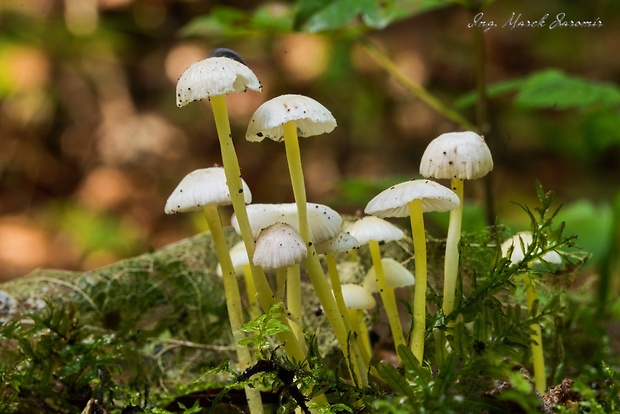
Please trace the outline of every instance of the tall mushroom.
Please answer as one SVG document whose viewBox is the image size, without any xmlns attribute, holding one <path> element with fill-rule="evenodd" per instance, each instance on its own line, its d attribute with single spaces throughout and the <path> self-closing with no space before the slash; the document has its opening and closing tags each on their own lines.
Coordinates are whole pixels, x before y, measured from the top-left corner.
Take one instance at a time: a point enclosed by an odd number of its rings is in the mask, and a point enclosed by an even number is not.
<svg viewBox="0 0 620 414">
<path fill-rule="evenodd" d="M 167 200 L 165 207 L 166 214 L 174 214 L 180 212 L 203 210 L 213 239 L 223 275 L 223 281 L 230 324 L 241 370 L 245 370 L 250 366 L 251 360 L 249 349 L 245 346 L 238 345 L 244 336 L 240 328 L 243 323 L 241 301 L 234 268 L 230 256 L 218 209 L 219 205 L 230 205 L 231 201 L 223 168 L 214 167 L 196 170 L 185 176 Z M 260 393 L 256 388 L 246 386 L 245 390 L 251 413 L 263 413 L 263 408 Z M 251 194 L 248 187 L 242 182 L 244 198 L 244 203 L 251 203 Z"/>
<path fill-rule="evenodd" d="M 253 257 L 254 249 L 254 239 L 249 230 L 249 225 L 245 208 L 243 189 L 240 169 L 232 138 L 225 99 L 225 95 L 236 92 L 244 92 L 248 90 L 262 91 L 262 87 L 256 76 L 236 53 L 228 49 L 223 51 L 220 49 L 213 52 L 211 57 L 192 64 L 180 77 L 176 85 L 177 106 L 182 107 L 194 101 L 206 99 L 210 100 L 221 150 L 222 160 L 226 175 L 226 181 L 231 197 L 232 205 L 240 223 L 241 233 L 249 257 Z M 258 268 L 250 261 L 250 267 L 257 290 L 257 297 L 262 307 L 266 312 L 274 303 L 271 290 L 262 269 Z"/>
<path fill-rule="evenodd" d="M 328 109 L 313 99 L 302 95 L 287 94 L 274 98 L 262 104 L 255 112 L 250 121 L 246 135 L 246 140 L 259 142 L 266 138 L 279 142 L 284 141 L 290 176 L 299 218 L 299 231 L 308 248 L 308 257 L 306 261 L 306 265 L 310 279 L 346 359 L 350 361 L 348 336 L 342 315 L 338 312 L 337 305 L 328 284 L 314 247 L 308 226 L 306 192 L 299 145 L 299 137 L 308 137 L 331 132 L 337 125 L 336 121 Z M 357 344 L 353 343 L 351 349 L 353 356 L 353 373 L 355 381 L 361 381 L 361 385 L 367 385 L 367 380 L 362 374 L 366 369 L 357 348 Z"/>
<path fill-rule="evenodd" d="M 420 174 L 426 177 L 451 180 L 451 188 L 461 201 L 459 206 L 450 212 L 450 219 L 446 244 L 444 268 L 444 295 L 442 308 L 445 315 L 450 314 L 454 309 L 459 257 L 458 245 L 460 240 L 463 206 L 463 197 L 464 181 L 483 177 L 493 169 L 493 160 L 489 149 L 482 136 L 470 131 L 458 132 L 444 133 L 429 143 L 422 157 L 420 165 Z"/>
<path fill-rule="evenodd" d="M 412 300 L 413 310 L 413 325 L 412 336 L 410 340 L 412 352 L 419 362 L 423 361 L 426 324 L 426 298 L 427 276 L 426 245 L 426 237 L 423 217 L 423 213 L 435 211 L 444 212 L 458 207 L 460 203 L 458 196 L 447 188 L 435 182 L 428 180 L 412 180 L 392 186 L 374 197 L 366 206 L 365 213 L 381 217 L 410 217 L 413 239 L 415 266 L 416 283 Z"/>
<path fill-rule="evenodd" d="M 366 216 L 349 225 L 346 230 L 362 244 L 368 244 L 378 287 L 382 302 L 386 312 L 395 346 L 396 351 L 400 345 L 405 345 L 404 336 L 393 289 L 386 282 L 385 274 L 382 263 L 379 242 L 385 242 L 398 240 L 404 237 L 404 232 L 394 225 L 383 219 L 373 216 Z"/>
</svg>

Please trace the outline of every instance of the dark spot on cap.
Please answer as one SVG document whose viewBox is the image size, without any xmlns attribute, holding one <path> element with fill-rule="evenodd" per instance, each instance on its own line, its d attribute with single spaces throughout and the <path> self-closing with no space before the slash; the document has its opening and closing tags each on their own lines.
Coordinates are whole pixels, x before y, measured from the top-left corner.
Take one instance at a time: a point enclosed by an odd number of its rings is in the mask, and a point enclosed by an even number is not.
<svg viewBox="0 0 620 414">
<path fill-rule="evenodd" d="M 246 62 L 244 60 L 238 53 L 231 49 L 225 48 L 217 48 L 212 51 L 210 55 L 212 57 L 225 57 L 234 60 L 247 66 Z"/>
<path fill-rule="evenodd" d="M 263 137 L 263 133 L 262 132 L 258 132 L 257 131 L 256 136 L 261 137 Z"/>
</svg>

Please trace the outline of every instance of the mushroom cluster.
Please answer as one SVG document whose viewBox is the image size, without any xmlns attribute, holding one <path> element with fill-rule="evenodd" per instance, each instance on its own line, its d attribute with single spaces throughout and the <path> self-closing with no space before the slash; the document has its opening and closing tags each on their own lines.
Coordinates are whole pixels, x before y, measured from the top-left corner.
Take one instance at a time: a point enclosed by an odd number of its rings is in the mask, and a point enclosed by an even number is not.
<svg viewBox="0 0 620 414">
<path fill-rule="evenodd" d="M 249 121 L 245 139 L 256 143 L 268 139 L 284 143 L 294 202 L 279 204 L 251 204 L 251 192 L 242 179 L 229 125 L 225 96 L 231 92 L 262 91 L 261 84 L 242 58 L 229 49 L 218 49 L 211 57 L 191 65 L 180 78 L 177 85 L 177 105 L 181 107 L 193 101 L 209 99 L 213 111 L 221 152 L 223 167 L 205 168 L 189 173 L 172 193 L 165 207 L 166 214 L 203 209 L 220 261 L 218 269 L 223 281 L 231 325 L 241 368 L 245 369 L 252 362 L 249 348 L 238 344 L 244 338 L 240 329 L 244 316 L 236 275 L 244 273 L 249 314 L 254 319 L 277 303 L 283 303 L 287 311 L 280 321 L 287 327 L 278 337 L 289 357 L 302 364 L 307 358 L 301 280 L 305 270 L 341 350 L 352 381 L 359 386 L 367 386 L 373 353 L 363 312 L 377 306 L 373 294 L 377 293 L 388 320 L 396 353 L 400 358 L 402 346 L 409 346 L 412 354 L 420 364 L 424 363 L 424 348 L 427 337 L 427 266 L 424 212 L 449 212 L 450 218 L 446 241 L 442 313 L 450 321 L 455 319 L 453 312 L 460 299 L 455 297 L 459 264 L 459 245 L 462 219 L 464 180 L 481 178 L 493 169 L 493 160 L 483 137 L 472 131 L 445 133 L 431 141 L 422 157 L 419 170 L 421 177 L 393 185 L 375 196 L 364 208 L 365 216 L 347 225 L 336 211 L 327 206 L 307 201 L 299 138 L 328 134 L 338 125 L 328 109 L 313 99 L 302 95 L 286 94 L 267 100 L 255 112 Z M 363 283 L 342 283 L 336 255 L 356 249 L 367 244 L 372 263 Z M 409 217 L 413 246 L 413 260 L 403 264 L 390 257 L 382 257 L 382 243 L 395 242 L 406 237 L 404 231 L 385 219 Z M 230 222 L 243 241 L 233 250 L 227 247 L 223 226 L 218 206 L 232 204 L 234 212 Z M 407 300 L 412 312 L 410 336 L 402 328 L 404 311 L 399 311 L 394 290 L 403 288 L 413 290 Z M 260 394 L 253 388 L 245 387 L 251 413 L 261 413 Z M 535 291 L 531 279 L 528 286 L 528 302 L 533 307 Z M 275 273 L 275 291 L 267 280 L 266 271 Z M 517 242 L 513 241 L 508 254 L 518 255 Z M 431 179 L 451 181 L 448 188 Z M 524 235 L 518 243 L 524 248 L 529 244 Z M 542 260 L 553 261 L 552 257 L 542 256 Z"/>
</svg>

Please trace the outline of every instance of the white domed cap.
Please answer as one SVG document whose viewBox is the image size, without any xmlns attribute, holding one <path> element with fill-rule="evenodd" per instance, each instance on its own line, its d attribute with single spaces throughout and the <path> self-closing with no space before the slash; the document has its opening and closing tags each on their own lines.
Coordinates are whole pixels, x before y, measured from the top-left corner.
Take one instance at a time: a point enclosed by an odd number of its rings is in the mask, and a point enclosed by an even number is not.
<svg viewBox="0 0 620 414">
<path fill-rule="evenodd" d="M 176 91 L 176 102 L 178 107 L 182 107 L 194 101 L 206 99 L 212 96 L 224 95 L 235 92 L 244 92 L 248 89 L 256 91 L 261 91 L 262 87 L 256 76 L 248 66 L 233 59 L 226 57 L 211 57 L 195 63 L 186 69 L 177 82 Z"/>
<path fill-rule="evenodd" d="M 307 250 L 304 242 L 300 235 L 292 226 L 282 223 L 276 223 L 262 230 L 257 238 L 255 250 L 253 258 L 253 263 L 264 268 L 283 268 L 295 265 L 303 261 L 307 255 Z"/>
<path fill-rule="evenodd" d="M 392 258 L 382 258 L 381 261 L 387 286 L 394 289 L 402 287 L 411 286 L 415 284 L 415 278 L 413 274 L 399 262 Z M 369 292 L 378 292 L 379 290 L 377 283 L 375 269 L 373 266 L 367 273 L 364 279 L 363 285 Z"/>
<path fill-rule="evenodd" d="M 306 96 L 289 94 L 274 98 L 262 104 L 256 111 L 250 120 L 246 136 L 246 140 L 258 142 L 266 138 L 281 142 L 284 138 L 282 125 L 290 121 L 296 121 L 298 136 L 303 137 L 313 136 L 331 132 L 337 125 L 336 121 L 329 110 L 315 100 Z"/>
<path fill-rule="evenodd" d="M 444 212 L 457 208 L 460 203 L 458 196 L 451 190 L 435 182 L 428 180 L 411 180 L 393 186 L 385 190 L 373 198 L 367 205 L 364 211 L 367 214 L 371 214 L 380 217 L 405 217 L 409 216 L 409 212 L 408 203 L 416 199 L 421 199 L 423 212 Z"/>
<path fill-rule="evenodd" d="M 483 177 L 493 169 L 493 160 L 489 149 L 482 136 L 470 131 L 465 132 L 457 132 L 445 133 L 434 139 L 427 147 L 422 157 L 420 165 L 420 174 L 426 177 L 431 177 L 441 179 L 475 179 Z"/>
<path fill-rule="evenodd" d="M 341 287 L 343 298 L 347 309 L 351 309 L 366 310 L 374 308 L 376 305 L 376 301 L 370 292 L 362 286 L 355 284 L 343 284 Z"/>
<path fill-rule="evenodd" d="M 517 233 L 513 236 L 505 241 L 501 246 L 502 255 L 510 260 L 513 264 L 523 260 L 526 252 L 533 241 L 533 235 L 528 231 L 527 231 Z M 560 264 L 562 261 L 560 254 L 554 251 L 549 251 L 542 256 L 543 261 L 551 263 Z M 508 257 L 508 253 L 511 247 L 513 247 L 512 254 Z M 537 258 L 534 263 L 540 262 Z"/>
<path fill-rule="evenodd" d="M 358 240 L 347 232 L 340 232 L 338 235 L 332 238 L 316 244 L 315 246 L 317 253 L 321 254 L 325 254 L 331 252 L 336 252 L 347 251 L 359 248 L 360 244 Z"/>
<path fill-rule="evenodd" d="M 372 216 L 366 216 L 349 225 L 346 230 L 362 244 L 366 244 L 371 240 L 379 242 L 387 242 L 402 239 L 405 235 L 403 231 L 391 223 L 378 217 Z"/>
<path fill-rule="evenodd" d="M 284 223 L 288 224 L 299 231 L 299 219 L 296 203 L 285 203 L 283 204 L 252 204 L 247 207 L 247 212 L 254 239 L 257 238 L 261 230 L 275 223 Z M 342 225 L 342 218 L 337 212 L 325 205 L 311 203 L 307 203 L 307 214 L 311 240 L 316 243 L 330 239 L 338 234 Z M 237 233 L 240 233 L 237 217 L 233 215 L 231 222 Z"/>
<path fill-rule="evenodd" d="M 249 264 L 249 259 L 245 245 L 243 241 L 238 242 L 229 249 L 229 253 L 234 270 L 236 275 L 242 274 L 244 266 Z M 219 262 L 216 268 L 216 275 L 222 278 L 223 273 Z"/>
<path fill-rule="evenodd" d="M 228 186 L 227 188 L 225 173 L 224 169 L 220 167 L 213 167 L 195 170 L 184 177 L 169 197 L 165 205 L 165 214 L 172 214 L 199 210 L 207 204 L 230 205 L 231 201 Z M 252 196 L 249 188 L 246 183 L 242 180 L 244 199 L 246 204 L 251 202 Z"/>
</svg>

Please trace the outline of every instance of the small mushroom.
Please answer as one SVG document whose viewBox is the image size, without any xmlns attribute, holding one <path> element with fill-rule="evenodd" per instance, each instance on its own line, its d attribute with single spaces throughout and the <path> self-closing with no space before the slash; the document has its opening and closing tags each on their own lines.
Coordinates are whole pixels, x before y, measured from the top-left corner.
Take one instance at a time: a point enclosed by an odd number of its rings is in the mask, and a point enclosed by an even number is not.
<svg viewBox="0 0 620 414">
<path fill-rule="evenodd" d="M 427 277 L 426 244 L 426 236 L 424 226 L 423 213 L 437 211 L 442 212 L 452 210 L 458 207 L 460 203 L 458 196 L 447 188 L 435 182 L 428 180 L 412 180 L 391 186 L 373 198 L 366 206 L 365 213 L 375 215 L 379 217 L 402 217 L 409 216 L 412 230 L 415 264 L 415 270 L 417 282 L 412 300 L 413 314 L 413 326 L 411 342 L 411 351 L 421 364 L 423 360 L 426 325 L 426 299 Z"/>
<path fill-rule="evenodd" d="M 365 361 L 369 363 L 372 350 L 367 327 L 364 317 L 363 311 L 371 309 L 376 306 L 376 302 L 371 293 L 362 286 L 354 284 L 342 284 L 342 294 L 344 302 L 352 328 Z"/>
<path fill-rule="evenodd" d="M 396 351 L 400 345 L 405 345 L 404 337 L 395 297 L 394 290 L 387 284 L 381 258 L 379 242 L 386 242 L 398 240 L 404 237 L 404 232 L 397 227 L 385 220 L 374 216 L 365 216 L 348 226 L 346 230 L 362 244 L 368 244 L 370 250 L 372 262 L 381 299 L 387 315 Z"/>
<path fill-rule="evenodd" d="M 539 393 L 544 394 L 546 390 L 546 377 L 541 328 L 539 324 L 531 324 L 532 331 L 531 338 L 532 342 L 531 347 L 534 371 L 534 380 L 536 388 Z M 524 231 L 516 234 L 502 243 L 501 247 L 502 255 L 510 260 L 511 263 L 515 264 L 525 259 L 533 242 L 533 237 L 531 232 Z M 525 291 L 527 299 L 529 312 L 533 314 L 538 298 L 534 281 L 528 274 L 524 274 Z M 530 267 L 534 266 L 542 260 L 543 262 L 558 264 L 562 262 L 561 256 L 555 251 L 548 251 L 539 259 L 531 260 L 527 265 Z M 537 307 L 534 316 L 535 317 L 539 316 L 540 312 Z M 540 254 L 540 247 L 537 252 L 532 252 L 535 254 Z"/>
</svg>

